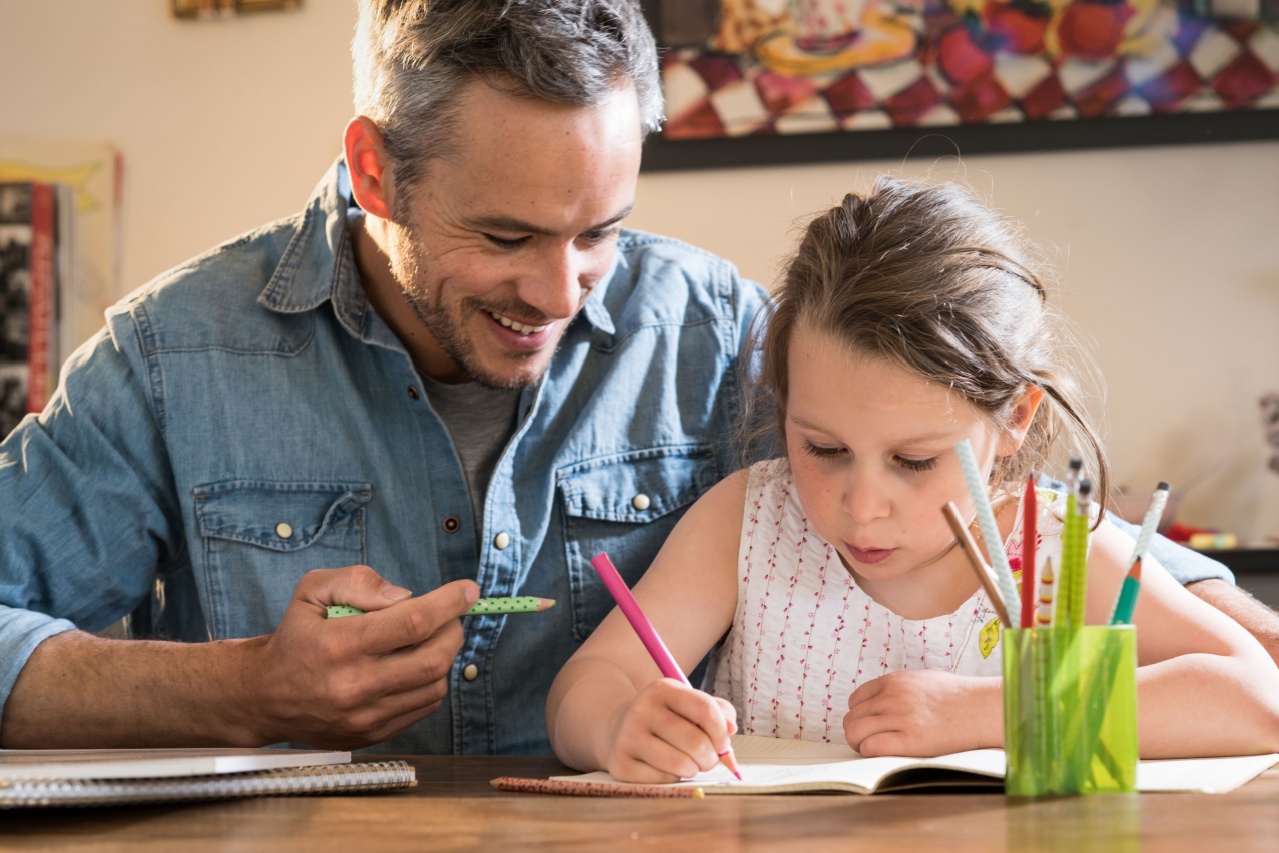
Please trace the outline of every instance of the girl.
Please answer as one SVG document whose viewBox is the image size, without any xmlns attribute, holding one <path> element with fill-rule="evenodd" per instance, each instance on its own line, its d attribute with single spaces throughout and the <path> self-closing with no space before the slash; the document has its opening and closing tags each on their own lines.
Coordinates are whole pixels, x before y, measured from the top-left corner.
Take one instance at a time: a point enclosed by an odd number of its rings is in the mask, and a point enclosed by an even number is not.
<svg viewBox="0 0 1279 853">
<path fill-rule="evenodd" d="M 993 610 L 951 533 L 940 508 L 952 500 L 971 522 L 975 515 L 954 445 L 968 439 L 987 478 L 996 518 L 1010 555 L 1020 553 L 1020 492 L 1030 470 L 1062 471 L 1060 452 L 1082 447 L 1099 496 L 1107 494 L 1107 463 L 1067 369 L 1045 292 L 1015 228 L 957 185 L 919 186 L 882 178 L 868 197 L 853 195 L 809 224 L 760 338 L 760 372 L 746 420 L 781 438 L 785 455 L 729 476 L 689 509 L 634 594 L 679 664 L 689 671 L 713 649 L 705 693 L 662 678 L 624 617 L 615 609 L 570 660 L 554 682 L 547 707 L 548 733 L 559 759 L 578 769 L 606 769 L 622 780 L 669 782 L 714 767 L 734 732 L 843 742 L 865 755 L 926 756 L 1002 744 L 1001 657 Z M 1147 555 L 1135 621 L 1138 627 L 1140 751 L 1146 757 L 1240 754 L 1279 750 L 1279 670 L 1255 639 L 1223 614 L 1191 595 Z M 1086 623 L 1104 624 L 1132 554 L 1133 540 L 1103 519 L 1092 532 Z M 1042 554 L 1051 551 L 1061 525 L 1041 524 Z"/>
</svg>

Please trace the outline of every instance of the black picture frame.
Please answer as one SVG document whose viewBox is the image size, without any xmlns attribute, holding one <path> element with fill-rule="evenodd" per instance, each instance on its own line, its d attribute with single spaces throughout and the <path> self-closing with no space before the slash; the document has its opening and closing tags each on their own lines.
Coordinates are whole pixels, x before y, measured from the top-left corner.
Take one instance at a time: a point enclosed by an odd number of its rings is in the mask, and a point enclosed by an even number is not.
<svg viewBox="0 0 1279 853">
<path fill-rule="evenodd" d="M 770 133 L 691 139 L 669 139 L 661 132 L 652 133 L 646 142 L 641 170 L 649 172 L 825 163 L 864 160 L 1019 153 L 1270 140 L 1279 138 L 1279 108 L 1247 109 L 1088 118 L 1030 120 L 1013 123 L 956 124 L 939 126 L 785 134 Z M 669 50 L 662 42 L 662 0 L 641 0 L 644 13 L 658 39 L 659 50 Z"/>
</svg>

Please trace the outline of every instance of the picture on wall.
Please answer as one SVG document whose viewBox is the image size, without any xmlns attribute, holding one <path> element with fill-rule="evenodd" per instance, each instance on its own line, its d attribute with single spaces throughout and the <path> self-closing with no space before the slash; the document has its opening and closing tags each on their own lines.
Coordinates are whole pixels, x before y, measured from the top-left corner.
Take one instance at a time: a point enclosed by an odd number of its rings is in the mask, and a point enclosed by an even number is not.
<svg viewBox="0 0 1279 853">
<path fill-rule="evenodd" d="M 645 169 L 666 169 L 953 154 L 1279 138 L 1279 0 L 643 0 L 662 51 L 662 83 L 667 102 L 665 127 L 646 146 Z"/>
</svg>

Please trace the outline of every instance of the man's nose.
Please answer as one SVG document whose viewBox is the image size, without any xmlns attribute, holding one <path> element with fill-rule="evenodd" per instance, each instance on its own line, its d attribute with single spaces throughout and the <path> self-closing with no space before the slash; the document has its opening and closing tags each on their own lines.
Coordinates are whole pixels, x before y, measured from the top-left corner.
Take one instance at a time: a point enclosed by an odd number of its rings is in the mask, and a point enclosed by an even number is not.
<svg viewBox="0 0 1279 853">
<path fill-rule="evenodd" d="M 527 279 L 526 292 L 521 292 L 521 298 L 541 311 L 548 319 L 555 320 L 571 317 L 576 313 L 583 297 L 583 289 L 595 280 L 588 276 L 589 270 L 587 260 L 577 248 L 571 244 L 567 246 L 557 246 L 549 248 L 540 259 L 537 274 Z"/>
</svg>

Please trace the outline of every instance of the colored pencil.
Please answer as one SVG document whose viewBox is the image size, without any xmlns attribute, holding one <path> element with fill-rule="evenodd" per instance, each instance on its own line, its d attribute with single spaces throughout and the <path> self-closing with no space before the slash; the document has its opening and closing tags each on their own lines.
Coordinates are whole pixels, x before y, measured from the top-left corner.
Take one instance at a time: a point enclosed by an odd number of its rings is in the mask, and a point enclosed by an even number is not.
<svg viewBox="0 0 1279 853">
<path fill-rule="evenodd" d="M 1133 564 L 1125 578 L 1116 601 L 1110 622 L 1111 625 L 1123 625 L 1131 623 L 1135 609 L 1137 598 L 1140 591 L 1141 581 L 1142 558 L 1138 558 Z"/>
<path fill-rule="evenodd" d="M 1020 602 L 1011 569 L 990 501 L 986 486 L 980 476 L 971 442 L 966 439 L 955 446 L 975 509 L 991 566 L 1002 595 L 1003 602 L 1012 621 L 1008 623 L 1011 628 L 1020 624 Z"/>
<path fill-rule="evenodd" d="M 1054 577 L 1052 560 L 1051 556 L 1045 559 L 1045 564 L 1040 583 L 1039 600 L 1036 618 L 1038 627 L 1052 628 L 1055 614 L 1054 589 Z"/>
<path fill-rule="evenodd" d="M 1143 519 L 1130 561 L 1130 567 L 1144 557 L 1146 550 L 1162 516 L 1169 496 L 1170 488 L 1167 482 L 1160 482 L 1152 494 L 1150 505 Z"/>
<path fill-rule="evenodd" d="M 635 600 L 631 592 L 606 553 L 600 553 L 590 561 L 607 589 L 637 634 L 664 677 L 675 679 L 692 688 L 691 684 Z M 718 755 L 721 761 L 738 779 L 742 779 L 731 747 Z"/>
<path fill-rule="evenodd" d="M 1078 518 L 1077 506 L 1078 502 L 1078 486 L 1081 478 L 1083 459 L 1076 455 L 1071 455 L 1069 462 L 1069 469 L 1065 479 L 1066 493 L 1066 508 L 1062 519 L 1061 548 L 1058 565 L 1056 598 L 1057 604 L 1054 615 L 1054 623 L 1062 627 L 1070 627 L 1070 610 L 1069 606 L 1073 581 L 1074 551 L 1077 544 L 1075 530 Z"/>
<path fill-rule="evenodd" d="M 1075 627 L 1084 626 L 1086 619 L 1087 584 L 1087 558 L 1089 546 L 1091 515 L 1091 481 L 1085 478 L 1080 481 L 1075 525 L 1072 534 L 1074 538 L 1071 553 L 1072 563 L 1070 567 L 1070 598 L 1062 600 L 1069 608 L 1069 625 Z"/>
<path fill-rule="evenodd" d="M 556 600 L 529 596 L 515 597 L 480 598 L 462 615 L 485 615 L 542 612 L 555 605 Z M 327 609 L 327 618 L 337 618 L 345 616 L 360 615 L 366 611 L 347 605 L 330 605 Z"/>
<path fill-rule="evenodd" d="M 1032 473 L 1028 478 L 1027 488 L 1023 500 L 1022 550 L 1021 559 L 1022 607 L 1020 628 L 1032 628 L 1035 623 L 1035 607 L 1036 587 L 1035 570 L 1037 527 L 1037 499 L 1035 478 Z"/>
<path fill-rule="evenodd" d="M 942 508 L 942 512 L 987 595 L 1001 622 L 1006 627 L 1015 627 L 999 590 L 996 586 L 975 542 L 954 503 L 948 501 Z"/>
</svg>

